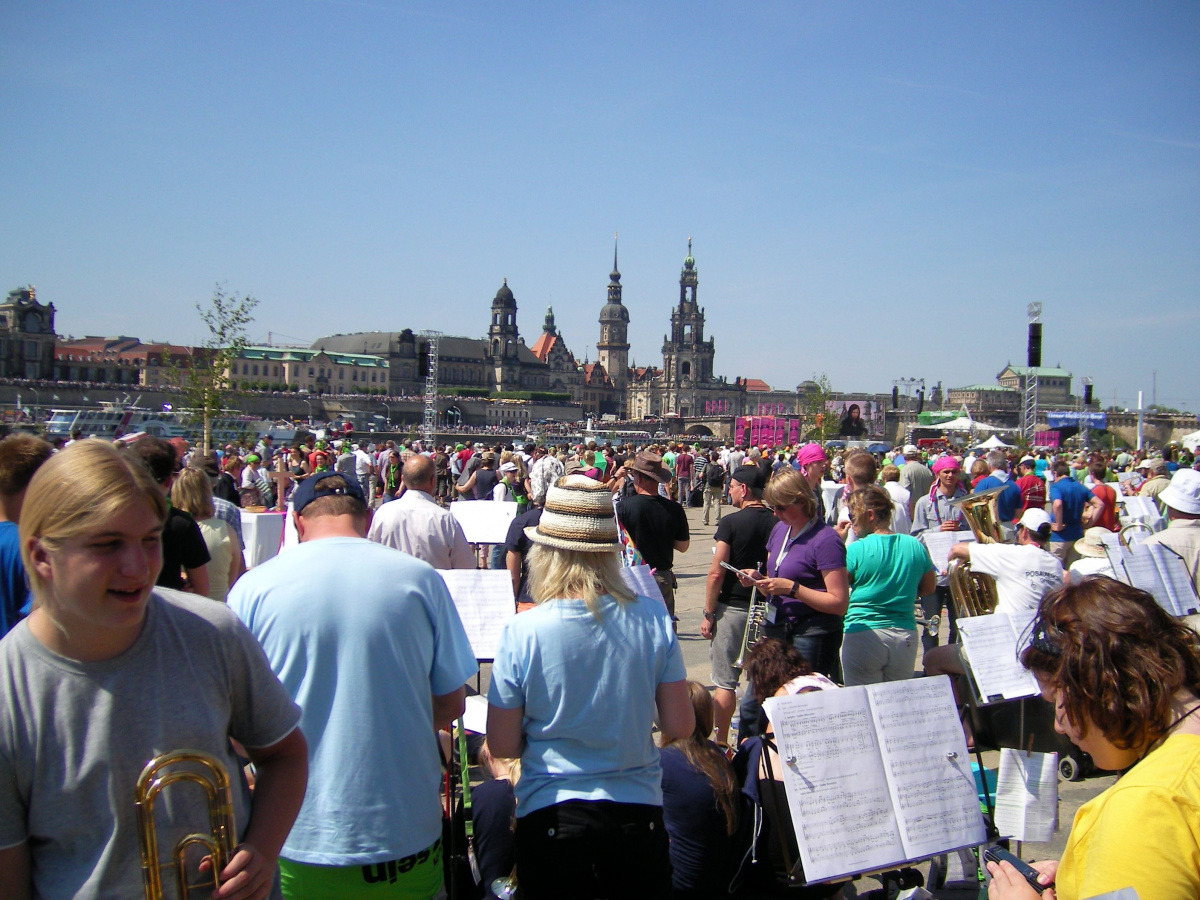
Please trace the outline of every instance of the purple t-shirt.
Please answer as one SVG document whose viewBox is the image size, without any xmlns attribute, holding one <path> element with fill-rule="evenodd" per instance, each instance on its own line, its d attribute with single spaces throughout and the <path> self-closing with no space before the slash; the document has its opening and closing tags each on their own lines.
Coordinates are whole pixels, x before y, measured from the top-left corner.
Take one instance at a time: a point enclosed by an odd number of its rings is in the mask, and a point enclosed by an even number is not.
<svg viewBox="0 0 1200 900">
<path fill-rule="evenodd" d="M 804 587 L 819 591 L 826 590 L 821 572 L 846 567 L 846 549 L 835 529 L 820 520 L 814 520 L 811 526 L 791 541 L 787 548 L 782 548 L 790 528 L 781 520 L 773 529 L 767 543 L 768 575 L 798 582 Z M 771 602 L 779 607 L 775 622 L 797 623 L 802 632 L 812 634 L 840 634 L 843 626 L 841 616 L 819 612 L 801 601 L 788 598 L 774 598 Z"/>
</svg>

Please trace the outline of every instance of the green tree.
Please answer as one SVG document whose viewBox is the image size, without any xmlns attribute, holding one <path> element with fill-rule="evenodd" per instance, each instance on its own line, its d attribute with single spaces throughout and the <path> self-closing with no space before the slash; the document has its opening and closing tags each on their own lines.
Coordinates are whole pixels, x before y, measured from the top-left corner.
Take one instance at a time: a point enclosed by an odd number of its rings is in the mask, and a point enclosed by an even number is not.
<svg viewBox="0 0 1200 900">
<path fill-rule="evenodd" d="M 196 309 L 209 335 L 198 348 L 191 368 L 178 380 L 193 420 L 203 425 L 202 452 L 208 453 L 212 446 L 212 420 L 219 415 L 234 389 L 230 374 L 232 364 L 242 353 L 247 344 L 247 327 L 253 320 L 252 314 L 259 302 L 253 296 L 228 292 L 223 285 L 217 284 L 207 305 L 196 303 Z"/>
<path fill-rule="evenodd" d="M 819 375 L 814 374 L 812 379 L 800 385 L 801 442 L 815 441 L 823 444 L 829 435 L 837 426 L 836 417 L 827 412 L 826 405 L 832 393 L 831 385 L 826 373 Z"/>
</svg>

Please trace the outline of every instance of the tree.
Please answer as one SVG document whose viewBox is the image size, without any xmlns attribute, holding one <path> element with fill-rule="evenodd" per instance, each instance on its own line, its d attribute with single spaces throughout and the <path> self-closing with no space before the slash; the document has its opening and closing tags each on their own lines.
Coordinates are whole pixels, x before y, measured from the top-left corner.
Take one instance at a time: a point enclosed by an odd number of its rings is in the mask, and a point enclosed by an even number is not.
<svg viewBox="0 0 1200 900">
<path fill-rule="evenodd" d="M 253 320 L 253 311 L 258 304 L 256 298 L 227 292 L 223 285 L 217 284 L 207 306 L 196 303 L 196 309 L 209 333 L 208 337 L 198 348 L 191 367 L 178 381 L 194 420 L 203 424 L 202 452 L 208 453 L 212 446 L 212 420 L 219 415 L 233 389 L 231 374 L 233 362 L 240 357 L 247 344 L 246 328 Z"/>
<path fill-rule="evenodd" d="M 824 444 L 828 434 L 836 427 L 837 422 L 832 420 L 825 406 L 831 395 L 832 391 L 828 376 L 824 374 L 818 375 L 814 374 L 813 378 L 799 386 L 800 401 L 802 441 L 814 441 Z"/>
</svg>

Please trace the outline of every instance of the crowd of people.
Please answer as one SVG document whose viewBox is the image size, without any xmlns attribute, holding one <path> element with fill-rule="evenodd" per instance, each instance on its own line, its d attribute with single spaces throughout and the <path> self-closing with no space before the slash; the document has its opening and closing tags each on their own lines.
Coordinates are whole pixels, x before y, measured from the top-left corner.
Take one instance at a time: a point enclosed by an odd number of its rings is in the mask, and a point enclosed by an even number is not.
<svg viewBox="0 0 1200 900">
<path fill-rule="evenodd" d="M 521 898 L 599 897 L 842 896 L 842 883 L 795 888 L 796 842 L 765 699 L 915 677 L 966 671 L 945 574 L 935 567 L 922 536 L 965 529 L 961 499 L 986 491 L 1011 542 L 955 544 L 949 555 L 996 579 L 999 610 L 1032 616 L 1032 639 L 1021 657 L 1056 710 L 1056 726 L 1104 768 L 1129 772 L 1078 813 L 1062 860 L 1037 866 L 1057 898 L 1081 898 L 1132 886 L 1144 897 L 1200 897 L 1200 636 L 1142 592 L 1096 570 L 1098 531 L 1119 531 L 1118 502 L 1147 496 L 1169 524 L 1146 539 L 1175 550 L 1200 588 L 1200 474 L 1189 455 L 962 454 L 904 446 L 884 455 L 821 448 L 663 445 L 365 444 L 304 435 L 291 447 L 227 445 L 209 453 L 147 436 L 128 444 L 78 438 L 59 450 L 28 434 L 0 440 L 0 896 L 26 898 L 135 896 L 144 886 L 136 787 L 149 761 L 179 747 L 202 752 L 229 775 L 234 836 L 193 871 L 220 898 L 438 897 L 444 889 L 443 783 L 450 725 L 462 715 L 478 663 L 440 570 L 487 568 L 508 571 L 517 614 L 505 621 L 489 676 L 486 733 L 473 752 L 488 780 L 474 793 L 480 896 L 500 896 L 514 882 Z M 688 679 L 678 635 L 676 557 L 690 549 L 698 518 L 715 530 L 699 637 L 710 641 L 711 688 Z M 239 509 L 288 505 L 300 545 L 245 571 Z M 515 514 L 504 544 L 471 546 L 448 506 L 466 502 L 513 502 Z M 209 819 L 200 797 L 174 791 L 157 809 L 163 848 Z M 990 864 L 992 898 L 1027 897 L 1033 889 L 1007 864 Z M 648 564 L 663 602 L 631 591 L 621 567 Z M 917 625 L 933 614 L 949 616 L 948 644 Z M 753 641 L 746 620 L 766 608 Z"/>
</svg>

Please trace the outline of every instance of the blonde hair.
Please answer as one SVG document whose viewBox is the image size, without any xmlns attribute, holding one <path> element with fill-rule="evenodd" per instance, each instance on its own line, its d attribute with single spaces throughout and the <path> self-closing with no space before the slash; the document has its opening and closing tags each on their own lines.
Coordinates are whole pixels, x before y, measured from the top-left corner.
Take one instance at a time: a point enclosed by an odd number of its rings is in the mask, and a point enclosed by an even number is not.
<svg viewBox="0 0 1200 900">
<path fill-rule="evenodd" d="M 620 557 L 616 551 L 584 551 L 560 549 L 536 542 L 528 553 L 529 590 L 536 604 L 555 599 L 582 599 L 596 618 L 600 618 L 598 599 L 609 594 L 620 604 L 632 602 L 636 596 L 625 585 L 621 575 Z"/>
<path fill-rule="evenodd" d="M 171 490 L 171 501 L 174 506 L 190 514 L 198 521 L 213 517 L 215 513 L 211 484 L 207 475 L 198 469 L 192 468 L 184 468 L 177 475 Z"/>
<path fill-rule="evenodd" d="M 881 528 L 889 528 L 894 509 L 893 501 L 885 489 L 875 484 L 852 492 L 847 496 L 847 504 L 852 524 L 857 535 L 862 537 Z M 874 512 L 875 518 L 873 529 L 868 515 L 869 512 Z"/>
<path fill-rule="evenodd" d="M 36 606 L 45 601 L 46 586 L 36 571 L 31 558 L 32 543 L 36 541 L 51 550 L 59 549 L 65 541 L 88 534 L 106 525 L 128 507 L 139 502 L 146 504 L 161 523 L 166 520 L 167 508 L 162 490 L 139 460 L 131 459 L 104 441 L 77 441 L 51 457 L 34 475 L 28 488 L 19 524 L 21 552 Z"/>
<path fill-rule="evenodd" d="M 709 739 L 714 724 L 714 703 L 707 689 L 698 682 L 690 680 L 686 683 L 695 716 L 695 725 L 692 733 L 682 738 L 668 738 L 662 741 L 662 747 L 674 745 L 680 750 L 689 764 L 703 775 L 713 790 L 717 805 L 724 818 L 727 835 L 732 835 L 737 827 L 738 811 L 735 801 L 737 784 L 732 766 L 723 754 Z"/>
<path fill-rule="evenodd" d="M 775 510 L 795 504 L 800 506 L 808 519 L 813 519 L 817 512 L 816 497 L 806 478 L 793 468 L 786 467 L 772 477 L 763 492 L 763 501 Z"/>
</svg>

